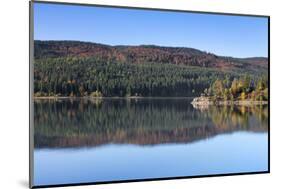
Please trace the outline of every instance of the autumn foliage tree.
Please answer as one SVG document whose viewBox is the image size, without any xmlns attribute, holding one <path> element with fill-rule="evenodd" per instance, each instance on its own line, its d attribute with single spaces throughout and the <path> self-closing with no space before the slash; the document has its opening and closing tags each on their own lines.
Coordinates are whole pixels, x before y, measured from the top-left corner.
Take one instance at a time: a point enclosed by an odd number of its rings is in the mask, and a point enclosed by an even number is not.
<svg viewBox="0 0 281 189">
<path fill-rule="evenodd" d="M 255 78 L 251 78 L 249 75 L 245 75 L 238 78 L 234 78 L 230 83 L 229 78 L 221 79 L 216 79 L 211 85 L 209 89 L 205 89 L 204 91 L 204 95 L 206 96 L 210 96 L 214 98 L 214 100 L 222 99 L 227 100 L 257 100 L 261 101 L 264 100 L 268 100 L 268 81 L 266 76 L 263 76 L 257 80 Z"/>
</svg>

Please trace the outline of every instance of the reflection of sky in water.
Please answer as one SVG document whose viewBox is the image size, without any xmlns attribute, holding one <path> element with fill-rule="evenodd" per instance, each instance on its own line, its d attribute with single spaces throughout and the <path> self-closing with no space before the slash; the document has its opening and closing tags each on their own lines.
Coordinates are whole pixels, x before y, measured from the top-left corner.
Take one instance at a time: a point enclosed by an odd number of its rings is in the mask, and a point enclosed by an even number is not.
<svg viewBox="0 0 281 189">
<path fill-rule="evenodd" d="M 205 110 L 195 109 L 190 103 L 191 99 L 142 99 L 136 100 L 114 99 L 107 99 L 99 101 L 83 100 L 41 101 L 35 102 L 35 141 L 34 164 L 34 185 L 44 185 L 91 182 L 153 178 L 202 175 L 267 171 L 268 153 L 267 147 L 268 143 L 268 106 L 262 107 L 257 106 L 251 107 L 219 107 L 213 106 Z"/>
<path fill-rule="evenodd" d="M 139 179 L 165 177 L 185 176 L 215 174 L 266 171 L 268 167 L 268 140 L 267 133 L 241 132 L 236 132 L 232 134 L 226 134 L 188 144 L 165 144 L 149 146 L 127 145 L 110 144 L 91 148 L 46 149 L 35 150 L 34 157 L 34 176 L 34 185 L 43 185 L 105 181 L 109 181 L 127 179 Z"/>
</svg>

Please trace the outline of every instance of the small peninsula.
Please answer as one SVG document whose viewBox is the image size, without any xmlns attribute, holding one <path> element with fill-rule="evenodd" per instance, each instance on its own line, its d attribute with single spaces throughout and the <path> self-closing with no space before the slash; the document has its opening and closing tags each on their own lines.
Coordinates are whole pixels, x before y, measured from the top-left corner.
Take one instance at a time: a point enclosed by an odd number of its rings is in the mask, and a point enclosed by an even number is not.
<svg viewBox="0 0 281 189">
<path fill-rule="evenodd" d="M 268 104 L 268 78 L 264 77 L 259 78 L 257 81 L 251 79 L 250 75 L 245 75 L 239 79 L 235 78 L 230 83 L 230 78 L 226 77 L 224 80 L 218 79 L 207 89 L 206 88 L 200 97 L 195 97 L 191 103 L 193 106 L 198 108 L 207 107 L 210 105 L 240 105 L 244 106 L 259 105 L 263 105 Z"/>
</svg>

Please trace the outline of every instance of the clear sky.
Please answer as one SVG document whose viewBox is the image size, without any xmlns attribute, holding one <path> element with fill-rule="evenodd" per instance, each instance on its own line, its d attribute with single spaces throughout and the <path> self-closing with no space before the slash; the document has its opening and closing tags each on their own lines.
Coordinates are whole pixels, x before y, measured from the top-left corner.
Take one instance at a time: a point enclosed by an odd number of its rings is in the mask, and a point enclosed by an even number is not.
<svg viewBox="0 0 281 189">
<path fill-rule="evenodd" d="M 267 18 L 259 17 L 232 16 L 208 14 L 169 12 L 150 10 L 139 10 L 115 8 L 91 7 L 53 4 L 35 3 L 34 7 L 34 38 L 37 40 L 72 40 L 87 41 L 107 44 L 112 45 L 132 45 L 151 44 L 165 46 L 191 47 L 220 55 L 238 57 L 253 57 L 260 56 L 267 57 L 268 45 L 268 25 Z"/>
</svg>

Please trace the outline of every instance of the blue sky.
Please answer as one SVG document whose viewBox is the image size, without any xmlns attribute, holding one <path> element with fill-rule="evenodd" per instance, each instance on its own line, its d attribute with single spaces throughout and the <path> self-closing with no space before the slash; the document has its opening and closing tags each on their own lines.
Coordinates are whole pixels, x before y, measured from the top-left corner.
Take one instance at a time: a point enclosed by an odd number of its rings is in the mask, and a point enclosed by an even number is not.
<svg viewBox="0 0 281 189">
<path fill-rule="evenodd" d="M 35 3 L 34 8 L 34 38 L 37 40 L 71 40 L 88 41 L 113 45 L 132 45 L 151 44 L 165 46 L 191 47 L 220 55 L 238 57 L 251 57 L 260 56 L 267 57 L 268 45 L 268 27 L 267 18 L 259 17 L 232 16 L 208 14 L 169 12 L 150 10 L 138 10 L 115 8 L 91 7 L 53 4 Z"/>
</svg>

